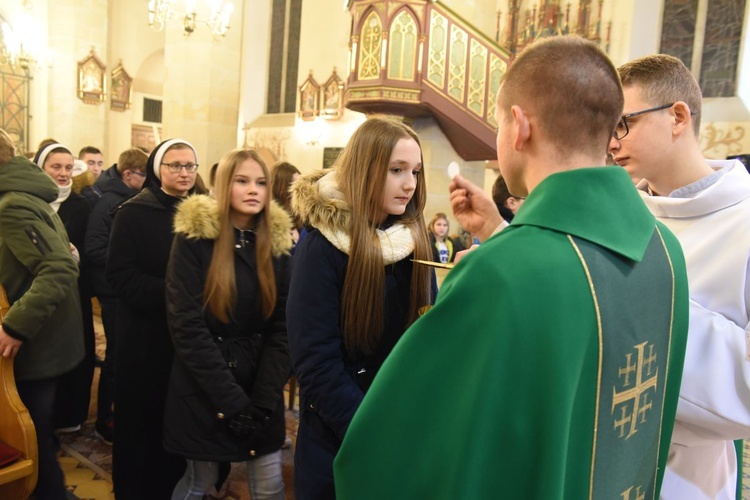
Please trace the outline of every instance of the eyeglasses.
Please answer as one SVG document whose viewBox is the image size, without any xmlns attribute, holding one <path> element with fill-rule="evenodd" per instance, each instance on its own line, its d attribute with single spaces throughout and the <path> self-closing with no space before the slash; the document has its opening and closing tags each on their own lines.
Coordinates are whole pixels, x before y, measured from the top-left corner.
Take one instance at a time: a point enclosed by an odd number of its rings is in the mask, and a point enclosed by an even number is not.
<svg viewBox="0 0 750 500">
<path fill-rule="evenodd" d="M 136 175 L 142 177 L 146 177 L 147 174 L 144 172 L 136 170 L 130 170 L 130 172 L 134 175 Z"/>
<path fill-rule="evenodd" d="M 630 119 L 640 115 L 665 109 L 672 107 L 676 103 L 671 103 L 628 114 L 622 116 L 613 133 L 613 137 L 619 141 L 629 134 L 629 130 L 628 119 Z M 695 113 L 691 111 L 691 116 Z"/>
<path fill-rule="evenodd" d="M 197 171 L 199 166 L 200 165 L 192 163 L 182 164 L 178 163 L 180 162 L 166 163 L 161 162 L 161 165 L 166 165 L 170 173 L 179 173 L 184 167 L 188 173 L 193 173 Z"/>
</svg>

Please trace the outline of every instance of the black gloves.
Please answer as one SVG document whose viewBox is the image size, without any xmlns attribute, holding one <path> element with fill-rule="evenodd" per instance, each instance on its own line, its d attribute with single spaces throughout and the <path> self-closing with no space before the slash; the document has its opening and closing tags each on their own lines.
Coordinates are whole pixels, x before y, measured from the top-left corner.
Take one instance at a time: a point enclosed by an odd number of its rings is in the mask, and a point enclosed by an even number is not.
<svg viewBox="0 0 750 500">
<path fill-rule="evenodd" d="M 258 432 L 266 426 L 270 420 L 270 411 L 256 407 L 251 404 L 246 407 L 241 413 L 229 419 L 227 423 L 230 432 L 237 437 L 242 438 L 249 436 L 252 433 Z"/>
</svg>

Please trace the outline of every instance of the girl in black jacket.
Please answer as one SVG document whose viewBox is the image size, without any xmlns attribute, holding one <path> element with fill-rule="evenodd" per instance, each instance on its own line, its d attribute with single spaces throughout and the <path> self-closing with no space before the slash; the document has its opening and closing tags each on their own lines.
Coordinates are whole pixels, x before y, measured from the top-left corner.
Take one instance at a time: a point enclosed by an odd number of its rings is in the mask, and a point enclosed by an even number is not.
<svg viewBox="0 0 750 500">
<path fill-rule="evenodd" d="M 426 199 L 426 187 L 421 172 L 423 161 L 418 137 L 411 128 L 392 118 L 375 115 L 360 125 L 339 157 L 333 170 L 318 171 L 303 176 L 292 186 L 292 205 L 305 224 L 315 228 L 296 246 L 287 312 L 292 361 L 300 390 L 300 420 L 295 452 L 295 499 L 300 500 L 329 500 L 334 498 L 333 460 L 354 414 L 382 364 L 408 326 L 418 318 L 420 308 L 432 303 L 435 290 L 433 269 L 413 263 L 411 259 L 430 260 L 431 252 L 422 213 Z"/>
<path fill-rule="evenodd" d="M 284 315 L 290 270 L 291 222 L 287 214 L 270 199 L 269 176 L 265 164 L 255 151 L 234 150 L 220 160 L 216 175 L 215 199 L 202 195 L 189 198 L 179 206 L 175 221 L 175 236 L 167 272 L 166 287 L 168 323 L 175 351 L 165 407 L 164 441 L 167 451 L 188 458 L 186 472 L 175 488 L 172 499 L 203 498 L 217 480 L 219 461 L 247 462 L 249 487 L 254 500 L 285 498 L 281 472 L 281 448 L 285 437 L 283 387 L 291 370 Z"/>
</svg>

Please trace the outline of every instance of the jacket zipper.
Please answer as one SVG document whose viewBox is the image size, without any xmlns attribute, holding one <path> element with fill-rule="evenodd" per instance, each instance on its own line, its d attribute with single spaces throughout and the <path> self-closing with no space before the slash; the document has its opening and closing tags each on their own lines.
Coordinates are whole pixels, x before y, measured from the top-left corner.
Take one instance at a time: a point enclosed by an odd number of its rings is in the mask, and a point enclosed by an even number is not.
<svg viewBox="0 0 750 500">
<path fill-rule="evenodd" d="M 51 248 L 47 242 L 37 233 L 35 229 L 26 227 L 24 230 L 31 241 L 40 253 L 44 255 L 49 251 L 51 251 Z"/>
</svg>

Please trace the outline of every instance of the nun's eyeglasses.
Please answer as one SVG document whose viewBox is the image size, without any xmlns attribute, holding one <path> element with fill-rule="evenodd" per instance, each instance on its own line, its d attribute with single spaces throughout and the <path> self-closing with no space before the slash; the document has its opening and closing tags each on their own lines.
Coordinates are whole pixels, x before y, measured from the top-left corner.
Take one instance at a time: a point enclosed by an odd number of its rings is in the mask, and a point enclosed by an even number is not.
<svg viewBox="0 0 750 500">
<path fill-rule="evenodd" d="M 166 165 L 170 173 L 179 173 L 183 168 L 189 173 L 195 173 L 198 169 L 199 165 L 193 163 L 181 164 L 178 162 L 171 163 L 161 163 L 162 165 Z"/>
</svg>

